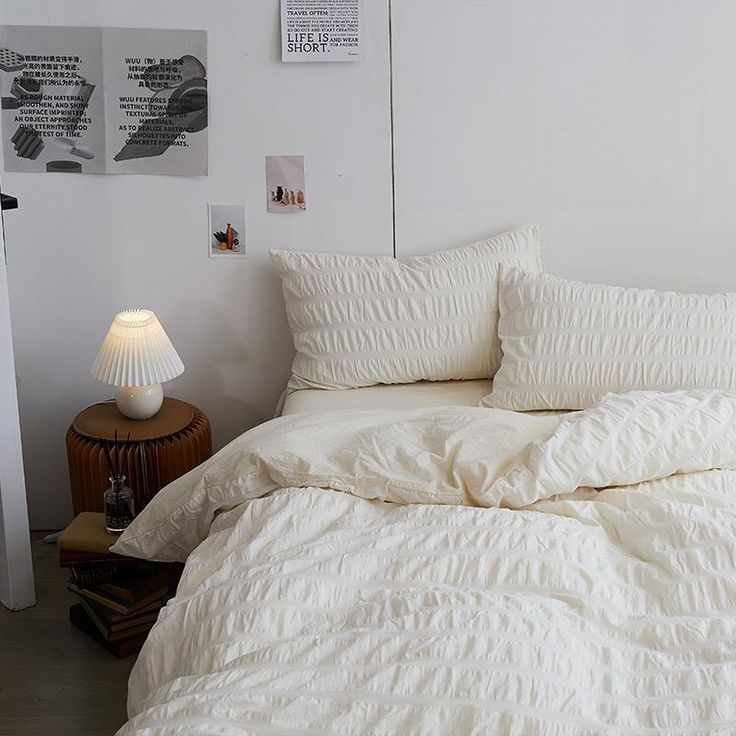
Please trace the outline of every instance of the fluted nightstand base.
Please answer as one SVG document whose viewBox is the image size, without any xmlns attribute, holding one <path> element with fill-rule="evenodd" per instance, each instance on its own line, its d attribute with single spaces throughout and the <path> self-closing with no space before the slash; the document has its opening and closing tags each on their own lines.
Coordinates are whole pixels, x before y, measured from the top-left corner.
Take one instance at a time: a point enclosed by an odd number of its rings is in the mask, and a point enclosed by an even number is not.
<svg viewBox="0 0 736 736">
<path fill-rule="evenodd" d="M 75 515 L 85 511 L 104 512 L 103 493 L 108 484 L 109 472 L 99 437 L 111 440 L 117 428 L 118 439 L 125 439 L 130 431 L 132 441 L 121 453 L 121 469 L 135 494 L 136 514 L 140 511 L 161 488 L 212 456 L 211 430 L 208 418 L 202 411 L 188 403 L 167 396 L 159 413 L 150 420 L 138 421 L 127 419 L 120 414 L 114 402 L 106 402 L 90 406 L 78 415 L 67 432 L 66 441 L 73 508 Z"/>
</svg>

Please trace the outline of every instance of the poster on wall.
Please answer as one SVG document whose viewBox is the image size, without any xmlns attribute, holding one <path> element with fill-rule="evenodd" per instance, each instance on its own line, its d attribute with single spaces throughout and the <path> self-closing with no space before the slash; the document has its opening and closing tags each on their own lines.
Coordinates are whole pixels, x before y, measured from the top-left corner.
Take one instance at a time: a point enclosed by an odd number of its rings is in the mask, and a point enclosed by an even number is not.
<svg viewBox="0 0 736 736">
<path fill-rule="evenodd" d="M 282 62 L 332 62 L 359 61 L 361 54 L 361 19 L 362 11 L 361 0 L 281 0 Z"/>
<path fill-rule="evenodd" d="M 210 238 L 209 243 L 209 257 L 214 258 L 241 258 L 246 256 L 246 211 L 244 205 L 218 204 L 208 204 Z"/>
<path fill-rule="evenodd" d="M 304 161 L 304 156 L 266 156 L 267 211 L 274 213 L 296 213 L 306 211 L 306 195 Z"/>
<path fill-rule="evenodd" d="M 2 98 L 2 134 L 5 171 L 128 174 L 206 175 L 208 170 L 206 32 L 185 30 L 111 29 L 41 26 L 0 26 L 0 91 Z"/>
</svg>

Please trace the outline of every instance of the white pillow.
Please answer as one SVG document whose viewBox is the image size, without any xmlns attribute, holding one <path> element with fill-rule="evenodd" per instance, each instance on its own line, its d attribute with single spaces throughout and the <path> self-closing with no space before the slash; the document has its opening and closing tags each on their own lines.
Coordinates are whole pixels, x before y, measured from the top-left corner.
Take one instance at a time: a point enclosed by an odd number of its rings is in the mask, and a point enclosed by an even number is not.
<svg viewBox="0 0 736 736">
<path fill-rule="evenodd" d="M 506 264 L 536 271 L 541 269 L 539 233 L 537 226 L 529 225 L 466 246 L 400 262 L 392 258 L 271 251 L 272 260 L 281 274 L 288 318 L 296 350 L 289 389 L 310 388 L 338 389 L 426 380 L 478 379 L 491 377 L 499 367 L 501 355 L 497 332 L 498 311 L 497 290 L 499 265 Z"/>
<path fill-rule="evenodd" d="M 511 268 L 502 270 L 499 292 L 499 335 L 504 356 L 490 394 L 481 400 L 481 405 L 520 411 L 547 409 L 584 409 L 598 402 L 606 393 L 633 390 L 671 390 L 701 388 L 736 390 L 736 294 L 697 295 L 589 284 Z"/>
</svg>

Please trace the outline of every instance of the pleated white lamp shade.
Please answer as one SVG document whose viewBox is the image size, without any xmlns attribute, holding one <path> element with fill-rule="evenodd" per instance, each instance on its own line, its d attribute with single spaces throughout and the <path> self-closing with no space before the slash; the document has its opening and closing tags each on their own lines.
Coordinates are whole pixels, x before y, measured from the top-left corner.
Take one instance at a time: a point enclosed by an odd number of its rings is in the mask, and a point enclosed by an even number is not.
<svg viewBox="0 0 736 736">
<path fill-rule="evenodd" d="M 152 311 L 143 309 L 132 309 L 121 312 L 115 316 L 91 369 L 92 374 L 98 381 L 115 386 L 125 386 L 134 387 L 158 384 L 172 379 L 184 372 L 184 365 L 158 319 Z"/>
</svg>

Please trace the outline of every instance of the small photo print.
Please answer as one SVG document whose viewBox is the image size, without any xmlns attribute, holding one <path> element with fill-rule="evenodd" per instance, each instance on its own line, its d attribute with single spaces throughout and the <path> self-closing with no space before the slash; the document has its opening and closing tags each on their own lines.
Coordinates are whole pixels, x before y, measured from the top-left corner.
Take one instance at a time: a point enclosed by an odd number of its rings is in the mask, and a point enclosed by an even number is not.
<svg viewBox="0 0 736 736">
<path fill-rule="evenodd" d="M 209 246 L 209 256 L 213 258 L 230 258 L 245 257 L 246 253 L 245 229 L 246 225 L 246 210 L 244 205 L 214 204 L 208 204 L 210 241 Z"/>
<path fill-rule="evenodd" d="M 277 213 L 294 213 L 306 211 L 305 177 L 304 168 L 304 156 L 266 156 L 267 208 L 268 212 Z"/>
</svg>

